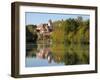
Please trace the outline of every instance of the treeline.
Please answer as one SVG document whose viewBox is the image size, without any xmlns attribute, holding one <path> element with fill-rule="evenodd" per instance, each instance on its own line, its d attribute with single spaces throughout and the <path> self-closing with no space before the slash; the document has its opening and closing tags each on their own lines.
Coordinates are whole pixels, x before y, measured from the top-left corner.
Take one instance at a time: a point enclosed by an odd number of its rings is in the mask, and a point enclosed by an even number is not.
<svg viewBox="0 0 100 80">
<path fill-rule="evenodd" d="M 53 26 L 54 30 L 53 28 L 54 31 L 52 33 L 51 38 L 52 36 L 52 41 L 56 43 L 78 43 L 85 44 L 89 44 L 89 20 L 83 20 L 83 18 L 81 17 L 77 17 L 79 18 L 71 18 L 64 20 L 60 20 L 53 22 Z"/>
<path fill-rule="evenodd" d="M 52 42 L 57 43 L 78 43 L 85 44 L 89 44 L 89 20 L 83 20 L 83 18 L 81 17 L 77 17 L 79 18 L 70 18 L 65 20 L 61 19 L 63 20 L 54 21 L 53 24 L 53 31 L 50 37 L 52 40 Z M 37 34 L 36 30 L 35 30 L 37 26 L 33 24 L 31 25 L 26 25 L 26 43 L 35 42 L 37 41 L 37 36 L 38 38 Z"/>
<path fill-rule="evenodd" d="M 26 44 L 29 43 L 36 43 L 37 37 L 38 37 L 35 29 L 36 29 L 36 25 L 26 25 Z"/>
</svg>

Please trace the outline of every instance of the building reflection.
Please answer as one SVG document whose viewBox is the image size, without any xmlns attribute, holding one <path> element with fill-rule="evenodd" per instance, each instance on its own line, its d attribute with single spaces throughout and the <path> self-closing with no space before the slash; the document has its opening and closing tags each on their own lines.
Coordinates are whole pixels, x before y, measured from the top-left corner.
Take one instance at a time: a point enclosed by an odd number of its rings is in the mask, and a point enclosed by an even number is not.
<svg viewBox="0 0 100 80">
<path fill-rule="evenodd" d="M 50 49 L 50 44 L 38 44 L 36 56 L 37 58 L 46 59 L 47 59 L 49 63 L 51 63 L 53 59 L 52 53 Z"/>
<path fill-rule="evenodd" d="M 59 64 L 62 63 L 66 65 L 82 64 L 89 64 L 89 50 L 88 45 L 67 45 L 67 46 L 63 44 L 51 44 L 48 42 L 49 43 L 43 42 L 45 43 L 37 43 L 33 45 L 25 45 L 27 46 L 26 57 L 33 57 L 39 59 L 45 59 L 46 62 L 46 59 L 48 63 L 53 64 L 51 63 L 55 63 Z"/>
</svg>

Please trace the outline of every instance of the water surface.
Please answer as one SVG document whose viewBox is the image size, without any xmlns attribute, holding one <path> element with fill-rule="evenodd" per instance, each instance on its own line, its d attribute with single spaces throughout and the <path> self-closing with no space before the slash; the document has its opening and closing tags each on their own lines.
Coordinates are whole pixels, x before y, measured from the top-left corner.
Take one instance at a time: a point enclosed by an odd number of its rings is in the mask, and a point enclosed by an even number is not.
<svg viewBox="0 0 100 80">
<path fill-rule="evenodd" d="M 87 44 L 82 45 L 80 44 L 67 44 L 61 43 L 57 44 L 56 42 L 56 44 L 46 43 L 38 43 L 34 44 L 26 44 L 26 53 L 25 66 L 28 67 L 33 67 L 48 66 L 57 66 L 70 65 L 74 65 L 85 64 L 89 64 L 89 45 Z"/>
</svg>

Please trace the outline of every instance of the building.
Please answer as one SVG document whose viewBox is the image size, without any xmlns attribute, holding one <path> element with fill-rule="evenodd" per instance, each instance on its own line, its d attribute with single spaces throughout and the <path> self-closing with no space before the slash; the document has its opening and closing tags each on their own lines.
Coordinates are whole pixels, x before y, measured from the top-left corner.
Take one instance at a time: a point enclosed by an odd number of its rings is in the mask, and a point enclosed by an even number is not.
<svg viewBox="0 0 100 80">
<path fill-rule="evenodd" d="M 49 38 L 51 34 L 51 33 L 53 30 L 53 25 L 51 20 L 49 20 L 47 25 L 46 23 L 45 23 L 37 25 L 37 28 L 36 28 L 38 36 L 38 39 Z"/>
</svg>

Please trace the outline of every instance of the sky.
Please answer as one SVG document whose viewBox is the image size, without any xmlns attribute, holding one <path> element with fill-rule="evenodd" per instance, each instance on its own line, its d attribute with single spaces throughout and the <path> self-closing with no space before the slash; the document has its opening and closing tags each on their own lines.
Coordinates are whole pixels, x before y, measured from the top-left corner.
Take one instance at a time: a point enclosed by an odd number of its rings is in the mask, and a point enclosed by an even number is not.
<svg viewBox="0 0 100 80">
<path fill-rule="evenodd" d="M 30 12 L 26 12 L 25 15 L 25 24 L 27 25 L 31 24 L 38 25 L 42 23 L 48 23 L 48 20 L 52 19 L 50 20 L 55 21 L 60 20 L 64 19 L 63 20 L 71 18 L 77 18 L 78 16 L 82 16 L 83 20 L 89 19 L 90 16 L 88 15 L 84 15 L 80 14 L 82 15 L 78 14 L 62 14 L 56 13 L 58 14 L 54 13 L 40 13 Z"/>
</svg>

